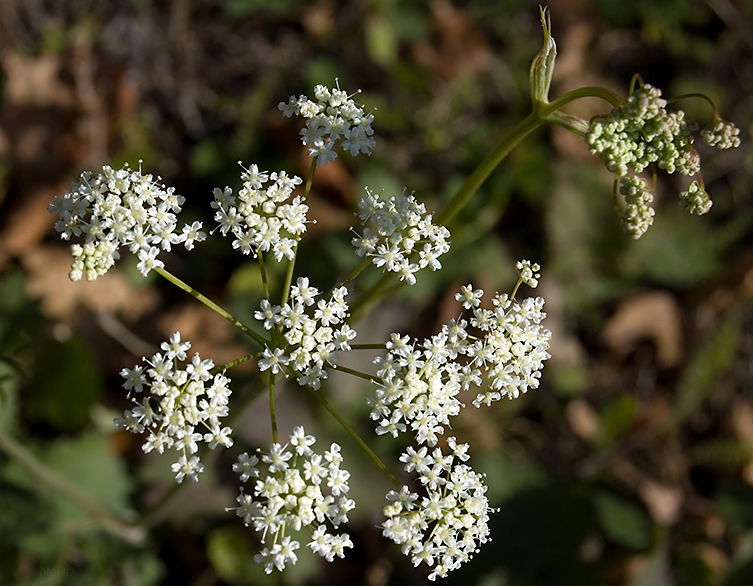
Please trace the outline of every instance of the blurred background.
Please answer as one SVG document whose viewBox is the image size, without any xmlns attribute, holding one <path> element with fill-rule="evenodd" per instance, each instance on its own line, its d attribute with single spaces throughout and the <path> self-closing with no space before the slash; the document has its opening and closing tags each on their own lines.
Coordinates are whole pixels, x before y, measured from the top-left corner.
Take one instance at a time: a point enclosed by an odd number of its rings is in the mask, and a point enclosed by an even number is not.
<svg viewBox="0 0 753 586">
<path fill-rule="evenodd" d="M 235 423 L 235 447 L 209 459 L 200 483 L 174 490 L 169 455 L 144 456 L 140 438 L 117 430 L 111 420 L 129 406 L 118 372 L 155 353 L 160 342 L 178 329 L 201 355 L 221 364 L 249 351 L 229 324 L 155 275 L 143 280 L 128 257 L 97 282 L 70 283 L 68 247 L 57 238 L 47 206 L 83 170 L 127 163 L 159 177 L 187 198 L 183 214 L 212 228 L 212 188 L 240 185 L 238 162 L 305 175 L 310 161 L 299 141 L 300 121 L 282 118 L 277 103 L 335 80 L 375 114 L 376 149 L 370 158 L 341 157 L 317 171 L 310 202 L 312 219 L 295 267 L 325 291 L 358 265 L 349 243 L 355 203 L 365 187 L 391 194 L 409 191 L 437 211 L 488 152 L 529 112 L 528 69 L 542 42 L 538 3 L 525 0 L 173 0 L 2 0 L 0 15 L 0 584 L 90 585 L 390 585 L 426 583 L 426 571 L 414 567 L 377 529 L 389 483 L 328 415 L 295 385 L 279 390 L 280 434 L 302 424 L 319 438 L 319 447 L 342 443 L 357 506 L 349 531 L 356 548 L 332 565 L 305 555 L 286 573 L 268 576 L 252 561 L 259 544 L 231 511 L 239 484 L 229 465 L 240 452 L 271 443 L 267 403 L 252 366 L 230 371 L 236 401 L 260 395 Z M 419 274 L 418 283 L 372 311 L 359 323 L 357 343 L 383 342 L 392 330 L 425 338 L 458 312 L 453 293 L 469 281 L 489 292 L 511 290 L 518 258 L 540 262 L 552 346 L 540 389 L 486 409 L 465 408 L 451 432 L 472 445 L 472 464 L 487 474 L 490 501 L 501 510 L 491 519 L 492 543 L 443 583 L 488 586 L 745 586 L 753 584 L 753 165 L 750 141 L 753 106 L 753 3 L 749 0 L 554 0 L 548 3 L 559 51 L 551 97 L 581 86 L 604 85 L 624 96 L 635 73 L 669 96 L 704 91 L 741 130 L 742 147 L 725 153 L 699 147 L 713 210 L 699 219 L 679 211 L 676 198 L 686 178 L 659 175 L 654 226 L 637 242 L 623 235 L 611 201 L 612 177 L 579 139 L 557 128 L 542 129 L 513 151 L 451 227 L 453 247 L 439 272 Z M 164 258 L 168 269 L 249 323 L 262 295 L 257 265 L 216 234 L 189 255 L 180 250 Z M 399 445 L 374 436 L 364 399 L 374 390 L 363 382 L 337 373 L 321 391 L 397 473 Z M 60 478 L 126 521 L 150 510 L 143 535 L 109 526 L 58 486 Z M 604 103 L 587 99 L 567 111 L 585 117 L 608 113 Z M 677 104 L 691 116 L 707 123 L 712 114 L 702 99 Z M 375 353 L 358 353 L 345 363 L 369 371 Z M 278 294 L 284 274 L 272 270 L 271 287 Z M 379 276 L 367 270 L 360 287 Z"/>
</svg>

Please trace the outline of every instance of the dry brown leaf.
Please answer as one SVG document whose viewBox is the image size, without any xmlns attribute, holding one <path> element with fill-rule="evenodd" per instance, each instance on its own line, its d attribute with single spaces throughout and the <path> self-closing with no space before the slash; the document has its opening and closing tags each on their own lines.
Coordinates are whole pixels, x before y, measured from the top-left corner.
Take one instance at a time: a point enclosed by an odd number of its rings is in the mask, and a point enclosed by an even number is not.
<svg viewBox="0 0 753 586">
<path fill-rule="evenodd" d="M 478 24 L 471 19 L 465 11 L 452 5 L 448 0 L 436 0 L 432 5 L 433 20 L 435 39 L 434 43 L 422 42 L 414 46 L 414 56 L 419 63 L 431 68 L 438 77 L 448 82 L 459 77 L 476 74 L 487 69 L 491 60 L 491 51 Z"/>
<path fill-rule="evenodd" d="M 737 397 L 734 401 L 733 407 L 730 411 L 731 422 L 735 435 L 742 441 L 753 443 L 753 405 L 747 400 L 741 397 Z"/>
<path fill-rule="evenodd" d="M 604 329 L 603 337 L 607 344 L 621 354 L 626 354 L 633 350 L 640 341 L 648 339 L 655 343 L 658 365 L 664 368 L 670 368 L 678 365 L 682 359 L 682 331 L 680 310 L 674 298 L 666 292 L 656 291 L 636 295 L 623 301 Z"/>
<path fill-rule="evenodd" d="M 579 437 L 586 440 L 592 440 L 596 438 L 600 431 L 600 419 L 598 414 L 594 408 L 586 401 L 580 398 L 576 398 L 569 401 L 566 408 L 566 416 L 569 424 L 575 434 Z"/>
<path fill-rule="evenodd" d="M 139 289 L 134 288 L 117 267 L 111 268 L 108 273 L 92 282 L 71 282 L 68 276 L 71 262 L 71 257 L 66 249 L 55 246 L 40 246 L 30 250 L 22 256 L 21 262 L 28 275 L 27 289 L 29 294 L 40 299 L 43 313 L 51 319 L 68 323 L 74 323 L 82 307 L 94 313 L 110 312 L 118 315 L 126 321 L 134 321 L 144 315 L 156 306 L 158 299 L 157 293 L 151 288 Z"/>
<path fill-rule="evenodd" d="M 640 484 L 638 488 L 639 493 L 647 508 L 653 520 L 660 525 L 670 526 L 676 523 L 680 518 L 683 501 L 683 494 L 680 488 L 648 479 L 644 479 Z"/>
<path fill-rule="evenodd" d="M 5 75 L 4 97 L 7 103 L 26 108 L 55 108 L 66 109 L 73 108 L 76 101 L 71 86 L 65 83 L 61 78 L 62 65 L 58 55 L 50 54 L 29 58 L 9 51 L 3 58 L 3 68 Z"/>
<path fill-rule="evenodd" d="M 179 331 L 183 340 L 191 341 L 191 353 L 197 352 L 204 358 L 211 358 L 217 366 L 236 359 L 249 353 L 252 349 L 239 344 L 234 337 L 234 326 L 218 314 L 206 307 L 196 302 L 190 302 L 179 306 L 161 317 L 159 321 L 159 327 L 167 338 L 171 333 Z"/>
<path fill-rule="evenodd" d="M 0 272 L 10 259 L 29 251 L 42 241 L 56 220 L 56 216 L 47 212 L 47 206 L 53 201 L 53 197 L 63 193 L 67 184 L 61 184 L 57 187 L 47 187 L 41 186 L 28 192 L 26 196 L 9 216 L 0 233 Z"/>
</svg>

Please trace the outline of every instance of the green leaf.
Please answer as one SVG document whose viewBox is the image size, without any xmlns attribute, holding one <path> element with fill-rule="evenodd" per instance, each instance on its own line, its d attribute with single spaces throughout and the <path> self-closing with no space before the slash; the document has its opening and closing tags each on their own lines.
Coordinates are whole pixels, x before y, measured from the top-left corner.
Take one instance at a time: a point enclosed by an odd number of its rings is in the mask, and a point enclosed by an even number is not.
<svg viewBox="0 0 753 586">
<path fill-rule="evenodd" d="M 736 484 L 728 484 L 719 489 L 715 495 L 714 500 L 720 512 L 730 527 L 738 528 L 753 528 L 753 486 L 746 484 L 738 483 Z"/>
<path fill-rule="evenodd" d="M 651 544 L 651 535 L 652 525 L 644 512 L 637 506 L 625 500 L 606 492 L 600 491 L 594 495 L 593 502 L 596 510 L 599 523 L 607 538 L 614 542 L 630 549 L 641 550 L 648 548 Z"/>
<path fill-rule="evenodd" d="M 228 526 L 216 529 L 208 535 L 207 544 L 207 553 L 210 563 L 221 579 L 232 584 L 256 584 L 260 586 L 271 585 L 277 582 L 273 576 L 265 574 L 262 566 L 252 561 L 257 548 L 251 539 L 248 531 L 239 526 Z"/>
<path fill-rule="evenodd" d="M 46 528 L 50 522 L 52 511 L 49 510 L 49 506 L 42 502 L 31 493 L 9 484 L 0 484 L 0 530 L 0 548 L 16 545 L 25 536 Z"/>
<path fill-rule="evenodd" d="M 126 510 L 128 503 L 128 496 L 131 490 L 131 481 L 122 460 L 110 451 L 108 437 L 100 434 L 89 433 L 73 439 L 61 439 L 52 444 L 41 456 L 51 469 L 68 479 L 97 502 L 115 512 Z M 53 495 L 53 500 L 63 516 L 76 518 L 83 513 L 79 506 L 61 495 Z"/>
<path fill-rule="evenodd" d="M 606 405 L 601 413 L 601 423 L 600 428 L 601 432 L 600 441 L 603 445 L 609 446 L 618 439 L 627 431 L 632 427 L 636 417 L 636 398 L 632 395 L 625 395 L 616 398 Z"/>
<path fill-rule="evenodd" d="M 60 431 L 77 431 L 90 421 L 90 410 L 99 398 L 102 387 L 102 378 L 90 350 L 76 337 L 64 342 L 44 341 L 37 350 L 38 362 L 35 369 L 36 374 L 31 393 L 25 398 L 23 406 L 25 417 L 32 422 L 46 424 Z"/>
<path fill-rule="evenodd" d="M 740 325 L 741 317 L 739 311 L 733 310 L 727 313 L 717 328 L 694 353 L 682 375 L 677 387 L 677 394 L 673 414 L 676 420 L 681 420 L 687 417 L 697 409 L 715 389 L 715 382 L 720 375 L 730 367 L 735 358 L 740 336 Z"/>
</svg>

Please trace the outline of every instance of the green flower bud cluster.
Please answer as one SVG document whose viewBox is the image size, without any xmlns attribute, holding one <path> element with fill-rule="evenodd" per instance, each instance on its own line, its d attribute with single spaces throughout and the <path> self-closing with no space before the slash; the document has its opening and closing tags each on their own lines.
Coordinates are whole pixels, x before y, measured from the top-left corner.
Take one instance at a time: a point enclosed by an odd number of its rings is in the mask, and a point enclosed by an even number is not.
<svg viewBox="0 0 753 586">
<path fill-rule="evenodd" d="M 700 169 L 700 159 L 693 146 L 692 132 L 696 129 L 696 122 L 686 119 L 683 111 L 670 112 L 666 110 L 667 101 L 661 98 L 661 90 L 646 84 L 629 95 L 626 105 L 614 109 L 603 122 L 592 121 L 585 139 L 592 153 L 600 156 L 609 170 L 619 177 L 626 175 L 630 168 L 638 174 L 653 162 L 670 173 L 677 171 L 686 175 L 695 175 Z"/>
<path fill-rule="evenodd" d="M 739 135 L 740 131 L 733 123 L 717 118 L 713 122 L 714 125 L 707 128 L 700 132 L 703 139 L 708 145 L 721 149 L 735 148 L 740 145 Z"/>
<path fill-rule="evenodd" d="M 708 193 L 701 187 L 697 181 L 693 181 L 686 190 L 681 192 L 679 204 L 681 208 L 686 210 L 693 214 L 701 215 L 707 213 L 712 206 L 712 202 Z"/>
<path fill-rule="evenodd" d="M 625 201 L 625 207 L 621 214 L 621 222 L 625 233 L 637 239 L 644 233 L 653 222 L 655 211 L 649 204 L 654 200 L 646 180 L 636 176 L 621 177 L 619 190 Z"/>
</svg>

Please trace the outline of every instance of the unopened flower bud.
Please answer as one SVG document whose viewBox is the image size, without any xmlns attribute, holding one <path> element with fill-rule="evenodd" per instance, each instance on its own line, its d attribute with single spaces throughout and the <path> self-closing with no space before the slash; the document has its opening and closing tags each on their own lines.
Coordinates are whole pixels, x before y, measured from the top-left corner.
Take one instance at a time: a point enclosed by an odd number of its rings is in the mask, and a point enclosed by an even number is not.
<svg viewBox="0 0 753 586">
<path fill-rule="evenodd" d="M 556 48 L 556 44 L 551 34 L 551 20 L 548 12 L 542 7 L 540 10 L 542 28 L 544 33 L 544 43 L 541 50 L 534 59 L 531 65 L 530 72 L 530 77 L 531 95 L 534 109 L 536 109 L 542 104 L 548 104 L 549 100 L 548 95 L 553 73 L 555 60 L 557 52 Z"/>
</svg>

